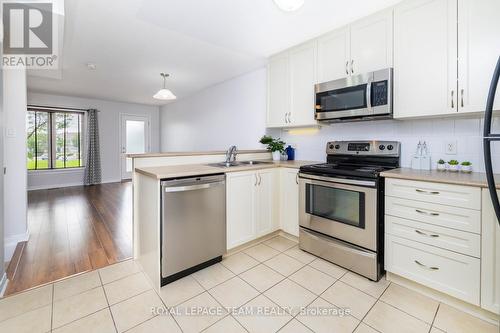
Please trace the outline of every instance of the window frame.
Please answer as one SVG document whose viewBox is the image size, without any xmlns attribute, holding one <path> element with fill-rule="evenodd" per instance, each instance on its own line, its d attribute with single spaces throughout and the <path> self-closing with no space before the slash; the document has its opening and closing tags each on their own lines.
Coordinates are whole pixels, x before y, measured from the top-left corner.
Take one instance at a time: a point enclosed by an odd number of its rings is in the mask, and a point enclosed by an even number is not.
<svg viewBox="0 0 500 333">
<path fill-rule="evenodd" d="M 83 169 L 85 167 L 84 154 L 84 142 L 85 122 L 86 112 L 83 110 L 78 110 L 55 108 L 50 108 L 46 107 L 40 108 L 28 106 L 27 112 L 34 112 L 35 132 L 34 131 L 35 140 L 34 159 L 35 167 L 32 169 L 27 168 L 28 172 L 60 172 Z M 66 166 L 66 157 L 64 160 L 64 167 L 56 167 L 57 163 L 57 148 L 56 150 L 57 140 L 56 118 L 55 114 L 64 114 L 64 122 L 66 125 L 66 114 L 74 114 L 78 115 L 78 154 L 80 162 L 80 166 Z M 48 151 L 48 168 L 37 168 L 38 159 L 37 157 L 38 151 L 37 130 L 37 113 L 43 113 L 47 114 L 48 120 L 47 119 Z M 64 156 L 66 156 L 66 139 L 67 131 L 65 126 L 63 134 L 65 139 L 63 139 L 64 145 Z"/>
</svg>

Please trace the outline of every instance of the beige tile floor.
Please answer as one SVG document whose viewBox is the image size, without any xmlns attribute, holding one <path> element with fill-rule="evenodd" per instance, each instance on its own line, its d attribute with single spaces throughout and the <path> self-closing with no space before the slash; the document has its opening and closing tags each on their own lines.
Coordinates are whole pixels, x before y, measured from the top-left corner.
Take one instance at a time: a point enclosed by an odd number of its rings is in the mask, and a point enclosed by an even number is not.
<svg viewBox="0 0 500 333">
<path fill-rule="evenodd" d="M 295 242 L 279 236 L 226 258 L 220 263 L 175 282 L 163 288 L 159 294 L 152 289 L 149 281 L 133 261 L 127 261 L 0 300 L 0 333 L 90 332 L 94 333 L 123 332 L 203 332 L 292 332 L 419 333 L 464 333 L 473 332 L 498 333 L 499 327 L 383 279 L 376 283 L 299 250 Z"/>
</svg>

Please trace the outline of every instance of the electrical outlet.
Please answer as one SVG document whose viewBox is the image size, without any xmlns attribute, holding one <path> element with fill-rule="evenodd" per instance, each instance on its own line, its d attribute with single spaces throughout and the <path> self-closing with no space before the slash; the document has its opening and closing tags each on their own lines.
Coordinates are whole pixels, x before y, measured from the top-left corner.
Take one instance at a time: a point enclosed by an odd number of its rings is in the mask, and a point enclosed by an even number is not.
<svg viewBox="0 0 500 333">
<path fill-rule="evenodd" d="M 448 141 L 446 142 L 445 143 L 445 153 L 448 155 L 456 155 L 457 153 L 457 141 Z"/>
</svg>

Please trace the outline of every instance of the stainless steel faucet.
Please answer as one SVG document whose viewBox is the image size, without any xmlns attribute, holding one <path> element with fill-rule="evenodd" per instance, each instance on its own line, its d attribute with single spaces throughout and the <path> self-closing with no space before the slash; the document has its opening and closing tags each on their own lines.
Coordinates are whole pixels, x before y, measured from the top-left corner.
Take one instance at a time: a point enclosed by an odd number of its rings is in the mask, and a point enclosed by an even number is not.
<svg viewBox="0 0 500 333">
<path fill-rule="evenodd" d="M 226 163 L 231 163 L 231 162 L 236 160 L 237 151 L 237 147 L 236 146 L 232 146 L 227 150 L 226 155 Z"/>
</svg>

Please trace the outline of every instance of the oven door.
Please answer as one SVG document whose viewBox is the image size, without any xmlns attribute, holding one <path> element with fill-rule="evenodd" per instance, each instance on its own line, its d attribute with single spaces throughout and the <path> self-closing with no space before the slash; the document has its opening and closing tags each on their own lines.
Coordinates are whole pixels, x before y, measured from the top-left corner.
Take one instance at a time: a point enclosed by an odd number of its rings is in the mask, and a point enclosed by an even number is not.
<svg viewBox="0 0 500 333">
<path fill-rule="evenodd" d="M 299 222 L 300 226 L 373 251 L 377 251 L 377 190 L 375 181 L 367 181 L 316 176 L 300 174 L 300 185 Z"/>
</svg>

